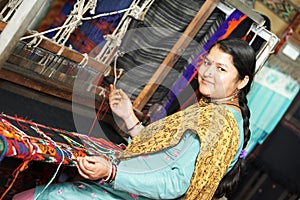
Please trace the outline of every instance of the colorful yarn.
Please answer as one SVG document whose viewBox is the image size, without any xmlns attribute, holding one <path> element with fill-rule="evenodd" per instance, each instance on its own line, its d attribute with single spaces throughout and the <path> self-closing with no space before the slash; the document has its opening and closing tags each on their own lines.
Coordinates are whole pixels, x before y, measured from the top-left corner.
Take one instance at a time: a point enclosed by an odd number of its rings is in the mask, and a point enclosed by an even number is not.
<svg viewBox="0 0 300 200">
<path fill-rule="evenodd" d="M 114 144 L 101 138 L 94 138 L 74 132 L 68 132 L 64 130 L 58 129 L 33 122 L 16 116 L 14 117 L 0 113 L 0 138 L 5 144 L 5 153 L 1 151 L 1 158 L 4 156 L 18 158 L 25 160 L 30 159 L 38 161 L 60 164 L 61 163 L 65 165 L 72 166 L 76 165 L 76 161 L 77 157 L 83 157 L 87 155 L 104 155 L 110 158 L 116 157 L 123 149 Z"/>
<path fill-rule="evenodd" d="M 7 146 L 6 139 L 5 140 L 4 136 L 0 135 L 0 162 L 2 161 L 6 154 L 7 150 Z"/>
<path fill-rule="evenodd" d="M 61 151 L 62 158 L 54 174 L 50 180 L 45 186 L 41 192 L 34 198 L 35 200 L 38 199 L 38 198 L 49 186 L 54 180 L 58 173 L 60 168 L 63 163 L 64 159 L 64 154 L 62 150 L 62 149 L 59 148 L 60 153 Z"/>
<path fill-rule="evenodd" d="M 37 194 L 37 197 L 46 190 L 49 185 L 53 182 L 59 171 L 62 165 L 74 166 L 76 163 L 77 157 L 83 157 L 87 155 L 103 155 L 111 159 L 115 158 L 123 149 L 101 138 L 94 138 L 74 132 L 69 132 L 40 124 L 15 116 L 14 117 L 1 113 L 0 116 L 0 161 L 5 157 L 9 157 L 20 158 L 25 161 L 14 171 L 12 180 L 9 184 L 9 186 L 2 195 L 1 199 L 6 195 L 13 185 L 20 172 L 21 172 L 27 168 L 29 162 L 33 160 L 58 164 L 58 167 L 50 180 L 39 194 Z M 60 141 L 56 141 L 59 137 Z"/>
</svg>

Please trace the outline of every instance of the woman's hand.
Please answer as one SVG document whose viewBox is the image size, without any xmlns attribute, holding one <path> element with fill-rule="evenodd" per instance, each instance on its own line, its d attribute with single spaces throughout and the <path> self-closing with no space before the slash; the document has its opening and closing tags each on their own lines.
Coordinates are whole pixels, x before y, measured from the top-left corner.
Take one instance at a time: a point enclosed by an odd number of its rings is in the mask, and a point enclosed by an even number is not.
<svg viewBox="0 0 300 200">
<path fill-rule="evenodd" d="M 128 119 L 132 115 L 134 115 L 132 104 L 128 96 L 120 89 L 114 89 L 113 85 L 110 85 L 109 103 L 111 108 L 114 113 L 124 120 Z"/>
<path fill-rule="evenodd" d="M 77 160 L 77 168 L 79 173 L 83 178 L 91 180 L 97 180 L 104 177 L 108 177 L 110 172 L 111 163 L 107 158 L 99 156 L 88 156 L 84 157 L 78 157 Z"/>
<path fill-rule="evenodd" d="M 125 123 L 131 137 L 132 137 L 136 136 L 139 132 L 141 130 L 142 126 L 140 126 L 139 120 L 134 113 L 133 109 L 132 104 L 128 96 L 120 89 L 114 89 L 113 85 L 110 85 L 110 89 L 109 102 L 111 108 L 113 112 L 121 118 Z"/>
</svg>

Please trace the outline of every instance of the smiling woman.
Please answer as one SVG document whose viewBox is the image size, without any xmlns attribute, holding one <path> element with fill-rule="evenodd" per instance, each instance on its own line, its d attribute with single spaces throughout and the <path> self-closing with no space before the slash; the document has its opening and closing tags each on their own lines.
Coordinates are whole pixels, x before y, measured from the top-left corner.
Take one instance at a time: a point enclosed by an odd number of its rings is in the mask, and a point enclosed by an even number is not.
<svg viewBox="0 0 300 200">
<path fill-rule="evenodd" d="M 170 199 L 179 198 L 209 200 L 229 194 L 238 183 L 245 154 L 244 149 L 250 137 L 249 122 L 249 111 L 246 96 L 253 78 L 255 67 L 255 53 L 248 43 L 239 39 L 228 39 L 220 41 L 213 45 L 207 56 L 206 62 L 199 68 L 199 89 L 204 97 L 197 103 L 167 117 L 152 123 L 145 127 L 141 125 L 134 113 L 130 99 L 122 90 L 111 87 L 109 102 L 112 111 L 123 120 L 131 137 L 131 141 L 125 150 L 115 159 L 109 159 L 103 156 L 86 156 L 77 160 L 78 171 L 85 180 L 77 182 L 55 184 L 48 186 L 42 186 L 16 195 L 13 200 L 38 198 L 45 199 L 89 199 Z"/>
<path fill-rule="evenodd" d="M 238 75 L 237 69 L 233 66 L 232 62 L 231 55 L 227 54 L 224 54 L 220 48 L 216 46 L 211 50 L 209 54 L 205 59 L 203 64 L 198 71 L 199 75 L 198 79 L 199 81 L 200 91 L 203 95 L 211 98 L 215 100 L 220 98 L 224 99 L 225 98 L 234 98 L 237 92 L 237 85 L 242 81 L 237 79 L 237 73 Z M 222 85 L 223 87 L 218 86 Z"/>
<path fill-rule="evenodd" d="M 214 101 L 225 101 L 230 100 L 237 105 L 238 105 L 237 97 L 239 90 L 245 87 L 249 81 L 249 75 L 241 76 L 239 74 L 238 68 L 234 65 L 234 61 L 232 55 L 224 50 L 221 44 L 213 46 L 209 52 L 200 68 L 199 68 L 198 72 L 199 90 L 202 95 L 208 97 Z"/>
</svg>

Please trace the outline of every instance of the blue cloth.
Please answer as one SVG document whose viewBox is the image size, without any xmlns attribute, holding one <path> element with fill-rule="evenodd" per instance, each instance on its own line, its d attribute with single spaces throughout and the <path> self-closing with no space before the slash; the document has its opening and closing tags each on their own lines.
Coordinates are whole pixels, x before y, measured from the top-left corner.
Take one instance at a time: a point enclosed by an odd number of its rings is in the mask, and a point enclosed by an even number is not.
<svg viewBox="0 0 300 200">
<path fill-rule="evenodd" d="M 269 135 L 275 128 L 298 93 L 299 91 L 299 84 L 293 79 L 289 76 L 275 69 L 269 67 L 267 62 L 266 65 L 259 71 L 254 80 L 252 87 L 248 96 L 249 101 L 248 102 L 249 108 L 251 113 L 250 122 L 251 137 L 247 147 L 247 152 L 252 151 L 257 144 L 262 144 Z"/>
</svg>

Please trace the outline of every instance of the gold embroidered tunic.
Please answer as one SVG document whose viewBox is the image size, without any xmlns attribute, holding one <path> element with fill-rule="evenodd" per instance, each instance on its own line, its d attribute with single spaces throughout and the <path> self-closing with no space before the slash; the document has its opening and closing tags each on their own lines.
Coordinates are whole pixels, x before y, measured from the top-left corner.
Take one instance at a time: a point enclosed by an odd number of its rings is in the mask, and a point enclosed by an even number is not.
<svg viewBox="0 0 300 200">
<path fill-rule="evenodd" d="M 237 123 L 232 113 L 223 105 L 219 105 L 211 103 L 206 103 L 200 100 L 200 102 L 174 114 L 148 125 L 138 136 L 134 137 L 124 152 L 120 155 L 120 159 L 124 159 L 144 154 L 151 154 L 176 145 L 188 129 L 198 135 L 201 145 L 200 153 L 197 158 L 195 169 L 191 181 L 190 186 L 185 196 L 185 199 L 192 199 L 211 200 L 219 183 L 229 166 L 237 151 L 239 142 L 239 132 Z"/>
</svg>

